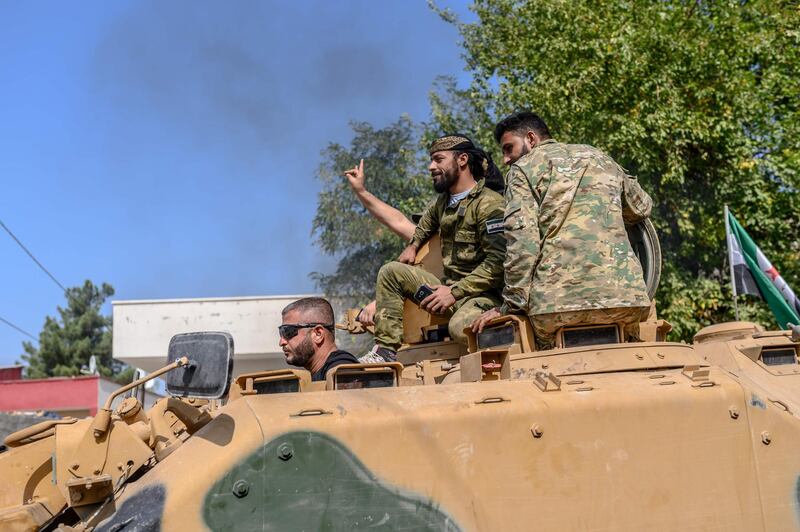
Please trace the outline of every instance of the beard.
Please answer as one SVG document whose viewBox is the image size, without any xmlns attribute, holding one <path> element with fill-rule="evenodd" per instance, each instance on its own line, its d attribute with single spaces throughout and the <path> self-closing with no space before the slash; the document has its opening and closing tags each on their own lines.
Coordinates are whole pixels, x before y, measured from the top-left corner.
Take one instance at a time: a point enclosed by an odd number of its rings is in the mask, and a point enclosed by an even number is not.
<svg viewBox="0 0 800 532">
<path fill-rule="evenodd" d="M 458 168 L 454 161 L 451 166 L 442 170 L 442 173 L 435 176 L 433 176 L 433 184 L 434 190 L 438 193 L 446 192 L 458 179 Z"/>
<path fill-rule="evenodd" d="M 294 349 L 289 352 L 284 349 L 284 353 L 288 364 L 298 367 L 306 367 L 306 366 L 314 355 L 314 348 L 309 335 L 307 334 L 305 338 Z"/>
<path fill-rule="evenodd" d="M 520 155 L 517 159 L 518 160 L 522 157 L 529 153 L 531 149 L 523 140 L 522 149 Z M 515 162 L 517 161 L 513 161 L 512 164 Z"/>
</svg>

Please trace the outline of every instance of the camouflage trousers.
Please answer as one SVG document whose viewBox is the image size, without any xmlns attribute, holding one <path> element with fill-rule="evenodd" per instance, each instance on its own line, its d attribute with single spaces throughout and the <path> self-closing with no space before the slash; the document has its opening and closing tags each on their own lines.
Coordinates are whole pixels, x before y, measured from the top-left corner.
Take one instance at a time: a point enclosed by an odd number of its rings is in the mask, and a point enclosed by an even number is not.
<svg viewBox="0 0 800 532">
<path fill-rule="evenodd" d="M 443 284 L 436 276 L 418 267 L 394 261 L 384 265 L 379 272 L 377 279 L 376 292 L 377 310 L 375 318 L 375 340 L 377 345 L 397 351 L 402 342 L 403 332 L 403 317 L 404 299 L 412 297 L 422 284 L 431 286 Z M 463 330 L 485 311 L 502 303 L 497 296 L 482 294 L 482 295 L 458 300 L 447 312 L 450 316 L 448 326 L 450 338 L 466 345 L 467 340 Z"/>
<path fill-rule="evenodd" d="M 649 307 L 621 307 L 623 308 L 594 309 L 557 313 L 542 314 L 529 316 L 535 335 L 537 350 L 545 350 L 554 348 L 556 332 L 560 327 L 594 324 L 602 324 L 619 323 L 623 324 L 623 332 L 626 341 L 640 341 L 639 334 L 639 324 L 642 319 L 648 317 Z"/>
</svg>

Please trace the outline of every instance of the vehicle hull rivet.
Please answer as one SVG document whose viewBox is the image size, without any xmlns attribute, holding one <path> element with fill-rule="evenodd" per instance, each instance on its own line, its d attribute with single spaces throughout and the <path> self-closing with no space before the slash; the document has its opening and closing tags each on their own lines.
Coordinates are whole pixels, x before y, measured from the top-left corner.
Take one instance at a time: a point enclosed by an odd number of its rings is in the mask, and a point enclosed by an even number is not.
<svg viewBox="0 0 800 532">
<path fill-rule="evenodd" d="M 764 430 L 761 434 L 761 439 L 763 444 L 768 445 L 771 443 L 771 436 L 769 432 Z"/>
<path fill-rule="evenodd" d="M 278 451 L 278 457 L 282 460 L 286 461 L 292 458 L 293 454 L 293 448 L 291 444 L 287 443 L 282 443 L 278 448 L 277 453 Z"/>
<path fill-rule="evenodd" d="M 543 435 L 543 431 L 541 426 L 537 424 L 534 424 L 530 429 L 532 434 L 534 438 L 539 438 Z"/>
<path fill-rule="evenodd" d="M 739 418 L 739 411 L 736 407 L 732 406 L 729 409 L 729 413 L 731 418 L 735 420 Z"/>
<path fill-rule="evenodd" d="M 238 498 L 245 497 L 249 492 L 249 483 L 244 480 L 237 480 L 233 485 L 232 490 L 233 494 Z"/>
</svg>

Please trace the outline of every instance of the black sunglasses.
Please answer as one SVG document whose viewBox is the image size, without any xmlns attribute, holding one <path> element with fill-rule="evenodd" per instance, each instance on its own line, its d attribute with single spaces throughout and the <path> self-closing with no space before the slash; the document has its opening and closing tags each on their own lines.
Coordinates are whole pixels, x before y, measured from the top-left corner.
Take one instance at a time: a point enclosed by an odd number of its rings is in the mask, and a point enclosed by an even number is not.
<svg viewBox="0 0 800 532">
<path fill-rule="evenodd" d="M 298 324 L 283 324 L 278 327 L 280 337 L 287 340 L 294 338 L 298 333 L 300 329 L 321 326 L 333 332 L 334 328 L 334 324 L 316 323 L 300 323 Z"/>
</svg>

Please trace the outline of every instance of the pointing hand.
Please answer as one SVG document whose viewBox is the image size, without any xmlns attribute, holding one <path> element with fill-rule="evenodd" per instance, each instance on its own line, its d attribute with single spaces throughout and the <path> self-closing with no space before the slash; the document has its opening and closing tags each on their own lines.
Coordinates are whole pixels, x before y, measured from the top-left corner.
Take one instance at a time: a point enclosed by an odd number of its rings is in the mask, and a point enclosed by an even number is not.
<svg viewBox="0 0 800 532">
<path fill-rule="evenodd" d="M 357 165 L 351 169 L 345 171 L 344 174 L 348 181 L 354 192 L 361 192 L 365 190 L 364 160 L 362 158 L 359 165 Z"/>
</svg>

